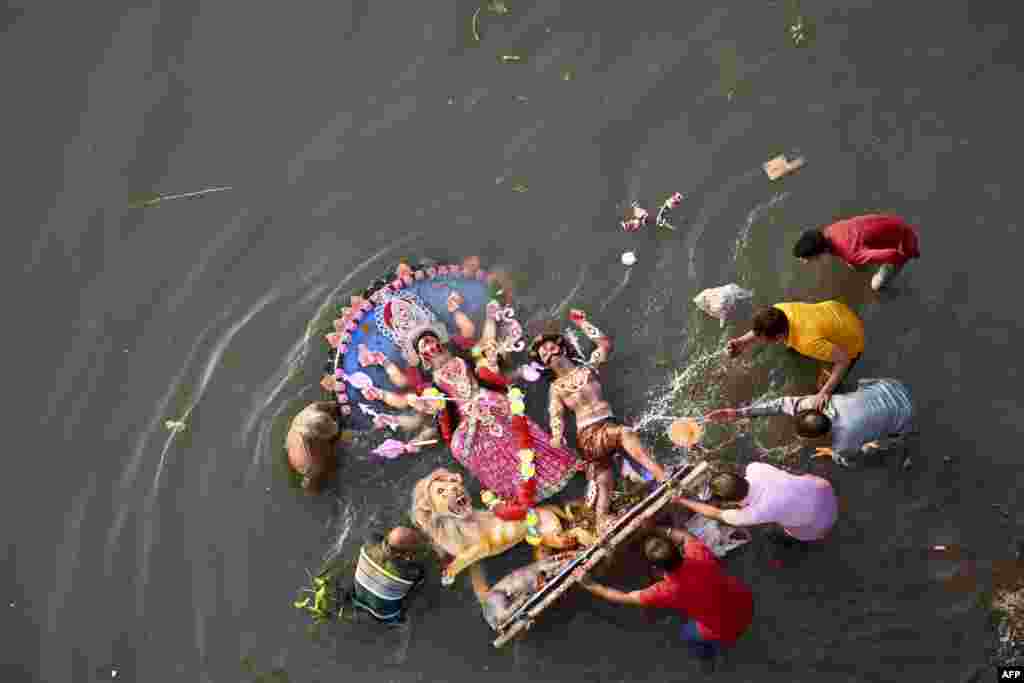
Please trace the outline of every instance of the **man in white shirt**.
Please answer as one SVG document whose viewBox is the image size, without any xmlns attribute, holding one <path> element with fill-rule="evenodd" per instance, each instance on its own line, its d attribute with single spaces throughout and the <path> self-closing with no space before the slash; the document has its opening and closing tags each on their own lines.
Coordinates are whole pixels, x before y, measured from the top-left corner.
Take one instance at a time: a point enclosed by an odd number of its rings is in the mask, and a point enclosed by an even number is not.
<svg viewBox="0 0 1024 683">
<path fill-rule="evenodd" d="M 813 409 L 814 396 L 786 396 L 758 403 L 745 408 L 735 409 L 727 408 L 713 411 L 706 416 L 707 421 L 728 422 L 738 419 L 786 414 L 794 417 L 797 436 L 810 439 L 831 436 L 831 448 L 817 448 L 816 456 L 831 456 L 836 463 L 846 467 L 856 466 L 863 456 L 903 443 L 917 434 L 914 422 L 915 413 L 909 388 L 903 383 L 893 379 L 861 379 L 856 391 L 832 396 L 822 411 Z M 911 462 L 910 453 L 906 453 L 902 468 L 909 469 Z"/>
<path fill-rule="evenodd" d="M 686 498 L 680 498 L 679 502 L 693 511 L 732 526 L 741 527 L 777 523 L 788 536 L 800 541 L 815 541 L 824 539 L 836 522 L 838 507 L 836 496 L 829 481 L 815 475 L 793 475 L 766 463 L 752 463 L 747 466 L 743 477 L 728 472 L 715 475 L 708 484 L 713 497 L 724 502 L 737 503 L 740 508 L 722 510 L 717 507 Z"/>
</svg>

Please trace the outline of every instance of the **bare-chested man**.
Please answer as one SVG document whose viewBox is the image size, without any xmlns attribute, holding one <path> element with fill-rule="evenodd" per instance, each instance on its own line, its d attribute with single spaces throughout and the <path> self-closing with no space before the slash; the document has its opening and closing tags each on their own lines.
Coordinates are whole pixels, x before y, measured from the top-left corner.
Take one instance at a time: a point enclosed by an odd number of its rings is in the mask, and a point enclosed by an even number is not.
<svg viewBox="0 0 1024 683">
<path fill-rule="evenodd" d="M 667 475 L 663 468 L 647 453 L 636 433 L 615 420 L 611 406 L 604 399 L 597 367 L 606 361 L 612 347 L 612 341 L 590 322 L 583 311 L 571 310 L 570 318 L 596 346 L 587 363 L 578 363 L 571 359 L 572 352 L 566 339 L 559 334 L 539 335 L 531 342 L 530 357 L 553 371 L 556 377 L 550 388 L 549 406 L 552 447 L 560 448 L 564 446 L 563 408 L 568 408 L 575 413 L 577 428 L 577 448 L 581 457 L 587 464 L 587 477 L 596 486 L 597 496 L 595 508 L 599 529 L 607 525 L 614 480 L 612 457 L 617 450 L 621 449 L 659 481 L 663 481 Z"/>
</svg>

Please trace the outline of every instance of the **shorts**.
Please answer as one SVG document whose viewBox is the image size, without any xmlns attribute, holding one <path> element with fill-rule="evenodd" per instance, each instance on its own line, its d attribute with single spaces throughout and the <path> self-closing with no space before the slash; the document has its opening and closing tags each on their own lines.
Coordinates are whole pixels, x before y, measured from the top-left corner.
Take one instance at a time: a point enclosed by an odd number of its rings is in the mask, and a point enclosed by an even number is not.
<svg viewBox="0 0 1024 683">
<path fill-rule="evenodd" d="M 610 419 L 605 419 L 587 426 L 577 432 L 577 449 L 581 457 L 587 466 L 587 479 L 593 479 L 606 470 L 612 470 L 612 457 L 616 451 L 622 449 L 622 425 L 616 423 Z"/>
<path fill-rule="evenodd" d="M 700 634 L 696 621 L 688 620 L 683 625 L 681 631 L 681 637 L 687 644 L 692 654 L 699 659 L 712 659 L 716 657 L 721 653 L 723 646 L 720 641 L 704 639 Z"/>
</svg>

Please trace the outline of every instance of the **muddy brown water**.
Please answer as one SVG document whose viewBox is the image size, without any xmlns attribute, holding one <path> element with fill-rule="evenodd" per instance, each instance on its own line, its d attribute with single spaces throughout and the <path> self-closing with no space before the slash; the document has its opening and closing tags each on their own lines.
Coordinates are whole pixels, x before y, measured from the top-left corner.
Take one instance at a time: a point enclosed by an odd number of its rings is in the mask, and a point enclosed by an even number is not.
<svg viewBox="0 0 1024 683">
<path fill-rule="evenodd" d="M 921 453 L 909 474 L 892 464 L 860 472 L 829 472 L 844 498 L 844 515 L 828 544 L 795 570 L 770 570 L 754 542 L 727 563 L 755 589 L 757 617 L 719 679 L 801 681 L 964 680 L 986 665 L 987 634 L 973 584 L 947 589 L 956 561 L 928 556 L 934 543 L 969 547 L 982 585 L 1010 559 L 1018 526 L 1021 319 L 1017 280 L 1022 247 L 1015 196 L 1022 36 L 1010 8 L 996 3 L 815 2 L 795 11 L 791 3 L 707 2 L 672 3 L 511 2 L 508 17 L 485 17 L 481 45 L 468 38 L 473 3 L 307 3 L 175 2 L 38 4 L 14 0 L 0 10 L 5 179 L 4 251 L 7 471 L 3 478 L 2 675 L 4 681 L 652 681 L 695 679 L 700 675 L 680 644 L 676 617 L 621 610 L 573 593 L 519 643 L 495 652 L 468 585 L 426 587 L 405 634 L 342 626 L 314 640 L 290 602 L 337 538 L 348 553 L 358 533 L 401 520 L 412 481 L 448 458 L 439 450 L 381 465 L 357 450 L 344 455 L 334 490 L 314 500 L 296 493 L 279 464 L 285 426 L 304 402 L 316 397 L 323 350 L 313 325 L 336 295 L 348 295 L 403 256 L 459 257 L 472 253 L 526 275 L 520 301 L 527 314 L 569 303 L 587 309 L 618 341 L 608 375 L 609 394 L 620 412 L 637 416 L 667 371 L 652 359 L 684 357 L 694 294 L 732 280 L 755 290 L 760 304 L 779 298 L 842 297 L 865 316 L 868 341 L 859 376 L 895 376 L 911 384 L 921 413 Z M 923 255 L 889 293 L 873 295 L 867 278 L 836 263 L 799 266 L 788 253 L 799 230 L 854 213 L 896 211 L 921 227 Z M 650 209 L 676 189 L 686 194 L 673 231 L 622 234 L 616 220 L 631 199 Z M 132 191 L 186 192 L 218 184 L 233 190 L 144 210 L 127 209 Z M 783 180 L 768 182 L 759 164 L 797 149 L 808 165 Z M 806 13 L 809 44 L 795 49 L 788 26 Z M 524 560 L 525 550 L 488 567 L 495 572 Z M 628 249 L 639 258 L 628 274 L 618 259 Z M 172 436 L 163 423 L 178 418 L 187 429 Z"/>
</svg>

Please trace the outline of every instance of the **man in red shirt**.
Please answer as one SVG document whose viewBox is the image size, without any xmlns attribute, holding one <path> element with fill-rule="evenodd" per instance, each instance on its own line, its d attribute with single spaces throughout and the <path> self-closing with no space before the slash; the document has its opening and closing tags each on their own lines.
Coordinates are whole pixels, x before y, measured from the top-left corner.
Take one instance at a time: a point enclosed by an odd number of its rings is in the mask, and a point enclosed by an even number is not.
<svg viewBox="0 0 1024 683">
<path fill-rule="evenodd" d="M 628 593 L 607 587 L 586 578 L 580 584 L 595 595 L 616 604 L 674 609 L 683 613 L 687 619 L 682 628 L 682 637 L 688 644 L 692 653 L 713 668 L 714 662 L 722 647 L 731 647 L 747 629 L 752 621 L 753 603 L 751 590 L 742 581 L 725 573 L 716 557 L 700 540 L 684 529 L 658 526 L 653 529 L 653 534 L 645 543 L 644 550 L 656 573 L 662 576 L 661 580 L 645 589 Z"/>
<path fill-rule="evenodd" d="M 918 237 L 915 229 L 898 216 L 873 214 L 859 216 L 836 222 L 822 229 L 805 231 L 798 240 L 793 250 L 794 256 L 806 262 L 824 253 L 831 253 L 842 259 L 852 268 L 876 264 L 881 266 L 871 280 L 871 289 L 878 291 L 890 283 L 903 268 L 908 260 L 920 257 Z"/>
</svg>

